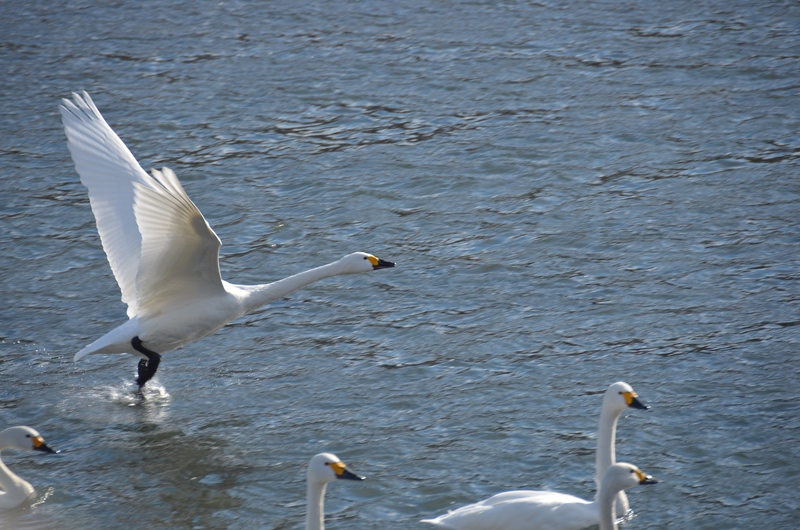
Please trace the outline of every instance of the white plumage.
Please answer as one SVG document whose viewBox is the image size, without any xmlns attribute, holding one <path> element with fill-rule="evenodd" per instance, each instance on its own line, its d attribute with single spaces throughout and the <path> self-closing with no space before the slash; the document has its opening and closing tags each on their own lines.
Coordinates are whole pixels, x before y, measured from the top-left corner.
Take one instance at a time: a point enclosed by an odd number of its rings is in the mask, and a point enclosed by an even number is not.
<svg viewBox="0 0 800 530">
<path fill-rule="evenodd" d="M 307 497 L 306 530 L 324 530 L 324 497 L 326 489 L 328 483 L 341 479 L 362 481 L 365 478 L 352 472 L 347 467 L 336 455 L 329 453 L 321 453 L 314 456 L 309 462 L 307 470 Z"/>
<path fill-rule="evenodd" d="M 9 509 L 17 507 L 33 494 L 35 490 L 32 485 L 9 470 L 0 459 L 0 509 Z M 7 449 L 16 449 L 52 453 L 56 452 L 46 444 L 40 434 L 35 430 L 26 426 L 18 426 L 6 429 L 0 432 L 0 451 Z"/>
<path fill-rule="evenodd" d="M 421 521 L 452 530 L 578 530 L 599 524 L 601 530 L 617 530 L 614 512 L 614 505 L 619 492 L 639 484 L 652 484 L 657 482 L 631 464 L 619 463 L 611 466 L 605 472 L 601 482 L 596 501 L 587 501 L 574 496 L 554 492 L 536 491 L 518 491 L 502 493 L 480 502 L 457 509 L 434 519 Z"/>
<path fill-rule="evenodd" d="M 600 515 L 596 505 L 600 492 L 599 488 L 595 501 L 587 501 L 574 496 L 555 492 L 534 490 L 520 490 L 501 493 L 483 501 L 463 507 L 435 519 L 422 521 L 458 530 L 507 530 L 520 529 L 575 530 L 598 524 Z M 648 409 L 641 402 L 631 386 L 624 382 L 615 382 L 604 393 L 598 430 L 598 440 L 596 452 L 596 481 L 599 487 L 605 473 L 615 462 L 615 437 L 617 421 L 622 412 L 629 408 Z M 621 489 L 616 492 L 612 515 L 627 516 L 628 500 Z"/>
<path fill-rule="evenodd" d="M 257 285 L 233 285 L 221 279 L 218 260 L 220 241 L 195 205 L 189 198 L 174 173 L 167 168 L 147 174 L 103 118 L 87 93 L 73 95 L 73 100 L 64 99 L 60 109 L 70 152 L 82 182 L 86 186 L 103 246 L 127 307 L 128 321 L 79 351 L 75 356 L 75 361 L 91 353 L 130 353 L 141 357 L 138 380 L 140 387 L 154 375 L 160 361 L 160 353 L 180 347 L 212 333 L 232 320 L 304 286 L 330 276 L 371 271 L 395 266 L 370 254 L 356 252 L 330 264 L 307 271 L 273 283 Z"/>
</svg>

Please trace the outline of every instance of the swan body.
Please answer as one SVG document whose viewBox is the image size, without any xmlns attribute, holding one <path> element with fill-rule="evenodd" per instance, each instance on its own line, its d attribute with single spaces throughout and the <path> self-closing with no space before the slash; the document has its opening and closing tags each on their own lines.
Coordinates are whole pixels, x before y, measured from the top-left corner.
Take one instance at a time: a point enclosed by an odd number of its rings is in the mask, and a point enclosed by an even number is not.
<svg viewBox="0 0 800 530">
<path fill-rule="evenodd" d="M 9 509 L 17 507 L 33 494 L 35 490 L 32 485 L 15 474 L 0 460 L 0 509 Z M 50 453 L 56 452 L 46 444 L 40 434 L 32 428 L 24 426 L 10 427 L 0 432 L 0 451 L 7 449 L 15 449 L 39 451 Z"/>
<path fill-rule="evenodd" d="M 486 530 L 502 530 L 539 528 L 551 530 L 567 530 L 578 529 L 598 524 L 600 517 L 597 501 L 600 494 L 599 488 L 595 501 L 588 501 L 569 495 L 549 491 L 527 490 L 512 491 L 501 493 L 481 502 L 469 505 L 436 519 L 423 521 L 454 529 L 465 530 L 481 529 Z M 615 462 L 615 437 L 618 418 L 627 408 L 648 409 L 638 398 L 630 385 L 624 382 L 615 382 L 604 393 L 598 432 L 598 442 L 596 452 L 596 480 L 599 486 L 605 473 Z M 614 514 L 628 515 L 628 501 L 622 489 L 614 492 L 617 497 L 614 503 Z"/>
<path fill-rule="evenodd" d="M 421 521 L 454 530 L 578 530 L 599 524 L 601 530 L 617 530 L 614 506 L 619 492 L 639 484 L 652 484 L 658 482 L 630 464 L 619 463 L 610 466 L 603 476 L 596 501 L 589 501 L 561 493 L 540 491 L 517 491 L 501 493 L 481 502 L 463 507 L 434 519 Z"/>
<path fill-rule="evenodd" d="M 324 497 L 326 489 L 328 483 L 341 479 L 356 480 L 364 480 L 364 477 L 356 474 L 347 469 L 346 465 L 335 455 L 330 453 L 322 453 L 314 456 L 309 463 L 307 470 L 307 497 L 306 530 L 324 530 Z"/>
<path fill-rule="evenodd" d="M 170 169 L 152 170 L 152 177 L 144 171 L 122 141 L 105 121 L 87 93 L 63 99 L 60 109 L 70 152 L 81 181 L 88 189 L 90 201 L 103 246 L 127 308 L 128 321 L 77 352 L 76 361 L 89 354 L 110 353 L 128 353 L 141 357 L 138 381 L 140 388 L 154 375 L 160 361 L 160 353 L 181 347 L 210 334 L 237 318 L 312 283 L 328 277 L 394 267 L 393 263 L 362 252 L 350 254 L 332 263 L 311 269 L 276 282 L 258 285 L 235 285 L 222 280 L 219 269 L 219 250 L 221 242 Z"/>
</svg>

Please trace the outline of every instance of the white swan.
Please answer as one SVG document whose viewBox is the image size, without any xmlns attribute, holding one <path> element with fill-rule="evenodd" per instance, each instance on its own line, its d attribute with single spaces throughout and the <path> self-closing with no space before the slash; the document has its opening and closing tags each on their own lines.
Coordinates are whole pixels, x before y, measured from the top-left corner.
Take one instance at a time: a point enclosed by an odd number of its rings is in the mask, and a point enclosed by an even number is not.
<svg viewBox="0 0 800 530">
<path fill-rule="evenodd" d="M 609 386 L 604 394 L 598 430 L 596 454 L 596 466 L 595 481 L 598 487 L 606 470 L 616 462 L 615 451 L 616 428 L 619 417 L 627 408 L 633 408 L 646 410 L 650 408 L 640 401 L 630 385 L 624 382 L 616 382 Z M 625 491 L 620 491 L 617 497 L 615 512 L 619 517 L 629 517 L 629 505 Z"/>
<path fill-rule="evenodd" d="M 259 285 L 235 285 L 221 280 L 218 259 L 221 242 L 184 190 L 174 173 L 166 168 L 148 175 L 104 119 L 87 93 L 73 94 L 73 101 L 63 99 L 60 109 L 70 152 L 82 182 L 88 189 L 90 201 L 103 246 L 127 308 L 128 321 L 79 351 L 75 356 L 76 361 L 88 354 L 103 353 L 129 353 L 140 357 L 137 381 L 140 389 L 155 374 L 163 352 L 181 347 L 214 332 L 232 320 L 312 283 L 328 277 L 394 267 L 394 263 L 358 251 L 337 261 L 272 283 Z"/>
<path fill-rule="evenodd" d="M 628 408 L 648 409 L 649 407 L 641 402 L 631 386 L 624 382 L 616 382 L 609 386 L 604 394 L 598 430 L 598 440 L 596 452 L 596 481 L 599 485 L 606 470 L 615 463 L 615 433 L 618 419 L 622 412 Z M 467 529 L 478 528 L 507 528 L 503 526 L 469 526 L 471 513 L 482 513 L 486 503 L 496 503 L 523 498 L 529 506 L 533 506 L 558 504 L 577 497 L 554 492 L 521 490 L 501 493 L 479 503 L 470 505 L 433 520 L 423 521 L 443 525 L 447 528 Z M 580 500 L 587 505 L 581 511 L 588 522 L 583 526 L 575 526 L 571 523 L 565 523 L 564 527 L 556 525 L 557 518 L 550 520 L 544 518 L 539 527 L 555 530 L 565 530 L 598 524 L 598 514 L 595 504 Z M 628 501 L 623 491 L 619 490 L 615 507 L 615 513 L 625 517 L 628 513 Z M 456 518 L 449 519 L 450 514 L 461 514 Z M 595 500 L 599 498 L 600 493 L 599 488 Z M 579 521 L 575 515 L 575 525 Z M 447 520 L 450 526 L 444 525 Z"/>
<path fill-rule="evenodd" d="M 336 455 L 329 453 L 316 454 L 310 461 L 307 470 L 307 497 L 306 530 L 324 530 L 324 497 L 327 484 L 339 479 L 364 480 L 364 477 L 351 472 L 346 466 Z"/>
<path fill-rule="evenodd" d="M 655 484 L 656 480 L 640 471 L 636 466 L 618 462 L 607 469 L 601 482 L 596 501 L 588 501 L 569 495 L 552 492 L 536 491 L 520 491 L 501 493 L 481 502 L 463 507 L 435 519 L 422 521 L 453 530 L 579 530 L 599 523 L 600 530 L 617 530 L 614 507 L 618 493 L 639 484 Z"/>
<path fill-rule="evenodd" d="M 32 485 L 15 474 L 0 460 L 0 509 L 10 509 L 18 506 L 34 493 L 34 489 Z M 15 449 L 39 451 L 50 453 L 56 452 L 45 443 L 41 435 L 34 429 L 24 426 L 18 426 L 5 429 L 0 434 L 0 451 L 7 449 Z"/>
</svg>

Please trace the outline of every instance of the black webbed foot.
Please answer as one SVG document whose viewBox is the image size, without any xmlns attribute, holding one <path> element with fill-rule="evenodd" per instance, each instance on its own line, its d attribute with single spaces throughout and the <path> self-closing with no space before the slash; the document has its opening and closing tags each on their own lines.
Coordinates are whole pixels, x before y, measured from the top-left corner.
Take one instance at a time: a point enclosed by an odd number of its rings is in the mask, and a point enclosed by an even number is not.
<svg viewBox="0 0 800 530">
<path fill-rule="evenodd" d="M 136 379 L 140 393 L 143 386 L 155 375 L 161 360 L 161 356 L 157 353 L 144 347 L 141 340 L 137 336 L 132 339 L 131 343 L 134 349 L 147 357 L 147 359 L 140 359 L 138 365 L 138 375 Z"/>
</svg>

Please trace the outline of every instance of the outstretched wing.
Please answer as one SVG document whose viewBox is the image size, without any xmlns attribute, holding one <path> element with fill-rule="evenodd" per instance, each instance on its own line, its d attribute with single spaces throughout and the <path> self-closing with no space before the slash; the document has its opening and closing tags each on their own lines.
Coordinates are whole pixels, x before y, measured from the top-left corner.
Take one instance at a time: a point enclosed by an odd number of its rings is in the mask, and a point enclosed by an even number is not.
<svg viewBox="0 0 800 530">
<path fill-rule="evenodd" d="M 208 224 L 195 204 L 190 200 L 174 173 L 166 167 L 161 171 L 153 170 L 152 184 L 134 183 L 134 212 L 142 238 L 140 267 L 136 285 L 139 313 L 144 316 L 155 313 L 164 307 L 185 302 L 197 297 L 207 298 L 224 293 L 218 262 L 220 240 Z"/>
<path fill-rule="evenodd" d="M 134 182 L 145 183 L 150 179 L 121 140 L 106 122 L 87 93 L 73 94 L 73 100 L 63 99 L 60 109 L 70 152 L 81 181 L 87 188 L 99 235 L 112 270 L 121 290 L 122 301 L 128 305 L 127 314 L 131 318 L 137 314 L 136 279 L 140 261 L 141 236 L 134 215 Z"/>
<path fill-rule="evenodd" d="M 223 290 L 218 265 L 219 240 L 171 171 L 154 172 L 155 179 L 145 172 L 125 145 L 106 122 L 87 93 L 73 94 L 73 100 L 63 99 L 60 108 L 70 151 L 82 183 L 88 188 L 90 201 L 104 249 L 126 304 L 129 318 L 159 310 L 160 305 L 202 293 L 206 295 Z"/>
</svg>

